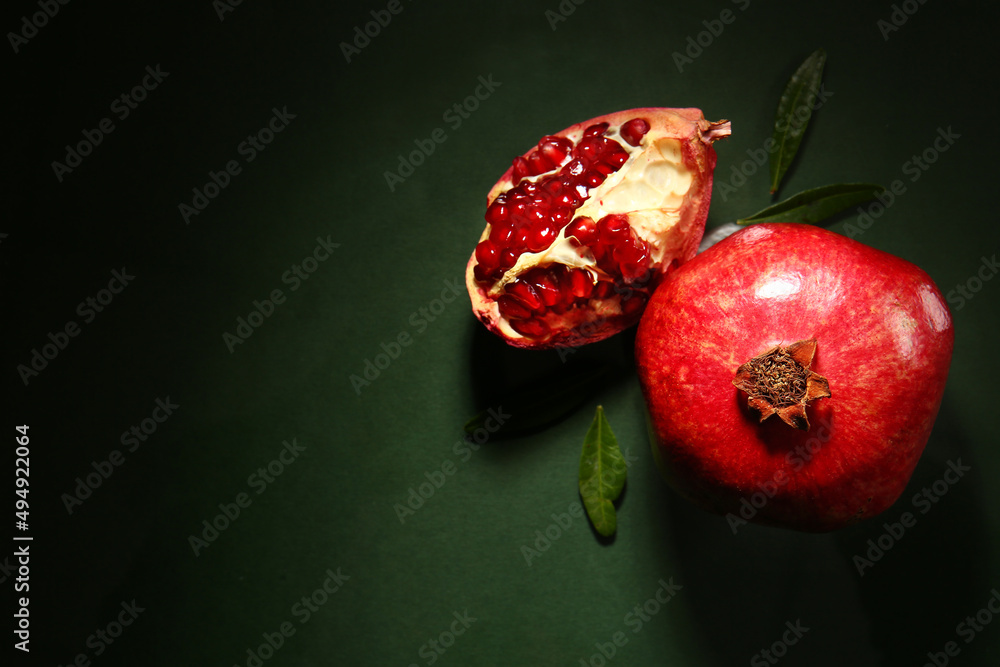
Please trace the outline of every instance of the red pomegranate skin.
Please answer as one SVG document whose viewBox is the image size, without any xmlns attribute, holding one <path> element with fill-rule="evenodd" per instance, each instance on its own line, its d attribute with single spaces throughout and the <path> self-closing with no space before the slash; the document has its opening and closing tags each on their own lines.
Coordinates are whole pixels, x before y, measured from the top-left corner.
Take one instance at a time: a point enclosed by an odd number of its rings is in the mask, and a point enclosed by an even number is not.
<svg viewBox="0 0 1000 667">
<path fill-rule="evenodd" d="M 941 293 L 926 272 L 906 261 L 822 228 L 780 222 L 747 227 L 678 268 L 655 292 L 638 327 L 636 346 L 637 368 L 655 437 L 654 454 L 667 481 L 684 496 L 707 510 L 726 515 L 732 527 L 746 521 L 817 533 L 837 529 L 885 511 L 901 495 L 926 444 L 941 403 L 953 347 L 953 324 Z M 809 430 L 796 430 L 774 416 L 760 423 L 760 414 L 748 406 L 748 396 L 731 384 L 737 367 L 772 347 L 814 338 L 818 345 L 811 369 L 829 380 L 831 396 L 808 404 Z"/>
</svg>

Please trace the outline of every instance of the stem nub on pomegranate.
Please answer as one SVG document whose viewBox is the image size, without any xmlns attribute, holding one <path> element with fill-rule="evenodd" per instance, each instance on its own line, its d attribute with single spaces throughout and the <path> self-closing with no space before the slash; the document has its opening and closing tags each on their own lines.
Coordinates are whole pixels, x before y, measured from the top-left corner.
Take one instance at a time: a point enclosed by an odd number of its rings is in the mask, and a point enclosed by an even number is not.
<svg viewBox="0 0 1000 667">
<path fill-rule="evenodd" d="M 761 423 L 775 413 L 788 425 L 801 430 L 808 430 L 809 426 L 805 408 L 812 400 L 831 397 L 828 380 L 810 369 L 818 345 L 815 339 L 797 341 L 786 347 L 776 346 L 753 358 L 739 367 L 733 380 L 733 385 L 748 394 L 748 405 L 761 414 Z"/>
</svg>

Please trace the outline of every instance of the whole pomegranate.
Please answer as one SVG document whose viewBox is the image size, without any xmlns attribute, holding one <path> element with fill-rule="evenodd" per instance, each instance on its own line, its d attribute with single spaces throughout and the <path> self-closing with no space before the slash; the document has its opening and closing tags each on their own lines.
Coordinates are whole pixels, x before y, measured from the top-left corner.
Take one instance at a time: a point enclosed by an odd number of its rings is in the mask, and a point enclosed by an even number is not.
<svg viewBox="0 0 1000 667">
<path fill-rule="evenodd" d="M 491 330 L 513 346 L 536 349 L 578 345 L 601 340 L 637 322 L 653 289 L 672 267 L 695 256 L 702 235 L 710 201 L 715 155 L 711 142 L 730 133 L 729 122 L 708 123 L 698 109 L 640 108 L 614 113 L 576 124 L 554 135 L 544 136 L 534 148 L 518 157 L 487 194 L 486 225 L 467 267 L 466 280 L 475 315 Z"/>
<path fill-rule="evenodd" d="M 666 478 L 680 493 L 706 509 L 726 515 L 734 529 L 746 520 L 805 531 L 830 531 L 886 510 L 901 495 L 927 442 L 941 402 L 953 346 L 952 322 L 941 293 L 926 273 L 909 262 L 824 229 L 788 223 L 754 225 L 732 235 L 677 269 L 652 297 L 638 328 L 636 346 L 638 371 L 656 441 L 654 452 Z"/>
</svg>

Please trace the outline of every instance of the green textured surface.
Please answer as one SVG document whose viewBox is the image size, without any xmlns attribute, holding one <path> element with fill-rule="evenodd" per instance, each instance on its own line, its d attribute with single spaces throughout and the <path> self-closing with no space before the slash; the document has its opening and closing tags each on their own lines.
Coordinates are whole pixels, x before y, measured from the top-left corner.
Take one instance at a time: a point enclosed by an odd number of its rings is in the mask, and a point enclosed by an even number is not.
<svg viewBox="0 0 1000 667">
<path fill-rule="evenodd" d="M 220 18 L 208 0 L 183 4 L 69 3 L 7 60 L 7 208 L 0 226 L 4 300 L 5 426 L 12 442 L 15 422 L 31 425 L 31 656 L 16 653 L 11 664 L 69 665 L 81 654 L 94 665 L 248 665 L 247 653 L 287 621 L 294 632 L 264 665 L 431 665 L 426 643 L 448 632 L 463 611 L 475 619 L 434 665 L 601 665 L 600 645 L 625 639 L 608 665 L 751 665 L 798 620 L 810 630 L 781 659 L 781 665 L 920 665 L 955 640 L 958 666 L 995 665 L 1000 654 L 1000 617 L 967 642 L 957 626 L 1000 589 L 1000 489 L 988 480 L 1000 464 L 995 412 L 999 280 L 987 280 L 966 304 L 952 298 L 957 346 L 941 415 L 908 491 L 884 516 L 832 535 L 807 535 L 750 526 L 733 535 L 725 521 L 686 504 L 660 482 L 648 451 L 641 395 L 631 365 L 630 332 L 575 355 L 611 363 L 613 378 L 579 410 L 550 429 L 473 450 L 461 442 L 463 424 L 505 384 L 560 368 L 558 356 L 505 349 L 474 321 L 459 282 L 483 224 L 484 195 L 512 158 L 547 133 L 602 113 L 638 106 L 694 106 L 733 123 L 733 138 L 720 144 L 710 228 L 771 204 L 765 162 L 739 187 L 733 172 L 768 139 L 778 97 L 792 71 L 817 46 L 826 49 L 828 101 L 818 110 L 778 197 L 834 182 L 901 183 L 906 189 L 859 239 L 924 267 L 946 293 L 973 278 L 1000 243 L 995 211 L 997 136 L 988 128 L 998 100 L 993 41 L 998 10 L 988 3 L 902 3 L 916 12 L 885 39 L 878 25 L 895 11 L 886 3 L 583 3 L 552 29 L 549 3 L 402 3 L 403 10 L 348 64 L 339 46 L 384 3 L 361 4 L 244 2 Z M 581 441 L 600 402 L 631 465 L 613 542 L 602 543 L 574 508 Z M 26 387 L 15 370 L 72 319 L 81 332 Z M 116 128 L 59 183 L 50 164 L 107 116 Z M 243 170 L 187 225 L 177 208 L 231 159 Z M 916 523 L 861 577 L 852 560 L 908 509 Z M 276 288 L 287 298 L 232 354 L 222 337 Z M 383 174 L 438 127 L 447 139 L 392 192 Z M 959 458 L 973 469 L 923 515 L 910 499 Z M 125 461 L 70 515 L 62 498 L 117 448 Z M 170 75 L 124 120 L 109 105 L 158 64 Z M 296 118 L 250 163 L 238 146 L 283 106 Z M 196 556 L 188 540 L 241 493 L 251 502 Z M 89 324 L 76 305 L 99 292 L 123 266 L 135 279 Z M 166 398 L 181 406 L 132 452 L 119 439 Z M 403 333 L 411 343 L 359 395 L 349 380 Z M 312 252 L 320 236 L 340 245 L 296 290 L 282 276 Z M 110 646 L 90 637 L 133 599 L 145 610 Z M 443 115 L 489 76 L 500 86 L 456 127 Z M 405 523 L 393 508 L 443 468 L 452 473 Z M 932 148 L 940 127 L 960 136 L 914 181 L 910 157 Z M 339 570 L 350 578 L 308 617 L 296 604 Z M 266 486 L 256 477 L 293 439 L 305 449 Z M 4 32 L 16 30 L 39 6 L 25 0 L 4 8 Z M 701 34 L 703 53 L 679 71 L 673 58 Z M 528 564 L 522 547 L 535 548 L 540 531 L 557 537 Z M 706 31 L 725 9 L 734 19 L 715 37 Z M 13 594 L 8 556 L 0 587 Z"/>
</svg>

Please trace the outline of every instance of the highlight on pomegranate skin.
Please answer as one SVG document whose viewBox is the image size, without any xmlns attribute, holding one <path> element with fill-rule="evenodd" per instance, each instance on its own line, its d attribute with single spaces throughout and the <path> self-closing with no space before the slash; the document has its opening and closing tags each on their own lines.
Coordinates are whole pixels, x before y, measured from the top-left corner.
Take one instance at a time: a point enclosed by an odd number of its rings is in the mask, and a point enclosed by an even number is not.
<svg viewBox="0 0 1000 667">
<path fill-rule="evenodd" d="M 670 270 L 696 255 L 707 217 L 716 157 L 712 142 L 731 133 L 729 121 L 708 122 L 699 109 L 640 108 L 618 112 L 573 125 L 559 133 L 542 137 L 534 148 L 517 157 L 487 195 L 486 226 L 467 266 L 466 281 L 474 313 L 488 328 L 514 347 L 541 349 L 600 341 L 636 323 L 657 285 Z"/>
</svg>

